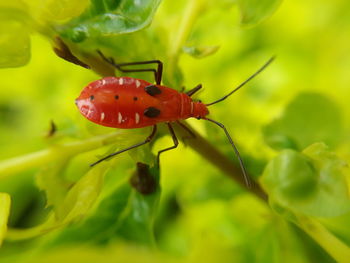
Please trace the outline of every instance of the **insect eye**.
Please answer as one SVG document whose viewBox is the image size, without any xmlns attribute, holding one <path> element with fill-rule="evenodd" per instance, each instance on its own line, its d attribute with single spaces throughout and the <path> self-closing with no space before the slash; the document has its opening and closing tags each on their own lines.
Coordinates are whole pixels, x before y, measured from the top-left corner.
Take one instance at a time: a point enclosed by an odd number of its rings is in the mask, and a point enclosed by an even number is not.
<svg viewBox="0 0 350 263">
<path fill-rule="evenodd" d="M 118 100 L 119 99 L 119 95 L 115 95 L 115 99 Z"/>
<path fill-rule="evenodd" d="M 94 95 L 91 95 L 90 98 L 91 101 L 94 100 Z"/>
</svg>

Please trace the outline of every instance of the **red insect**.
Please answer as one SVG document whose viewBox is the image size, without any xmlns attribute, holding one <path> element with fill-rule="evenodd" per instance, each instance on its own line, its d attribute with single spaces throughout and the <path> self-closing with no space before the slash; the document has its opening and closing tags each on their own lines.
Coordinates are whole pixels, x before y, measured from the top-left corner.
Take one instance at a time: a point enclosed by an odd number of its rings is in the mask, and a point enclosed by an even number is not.
<svg viewBox="0 0 350 263">
<path fill-rule="evenodd" d="M 220 99 L 208 104 L 192 100 L 191 96 L 203 86 L 199 85 L 186 93 L 181 93 L 173 89 L 161 85 L 162 71 L 163 66 L 161 61 L 155 60 L 139 62 L 116 64 L 112 58 L 108 59 L 99 51 L 102 58 L 122 72 L 143 72 L 148 71 L 154 73 L 156 84 L 152 84 L 144 80 L 128 77 L 107 77 L 94 81 L 84 88 L 80 95 L 76 100 L 76 104 L 83 115 L 92 122 L 105 126 L 124 129 L 139 128 L 149 126 L 153 126 L 152 132 L 144 141 L 117 152 L 111 154 L 92 164 L 92 166 L 111 157 L 126 151 L 140 146 L 150 142 L 156 133 L 157 124 L 163 122 L 167 124 L 173 139 L 174 145 L 158 152 L 157 159 L 159 163 L 159 157 L 161 153 L 177 147 L 178 141 L 171 123 L 178 122 L 182 127 L 187 128 L 179 121 L 192 117 L 207 120 L 214 123 L 223 129 L 238 158 L 247 186 L 250 187 L 250 181 L 244 168 L 243 162 L 237 149 L 224 125 L 216 121 L 206 117 L 209 113 L 207 106 L 215 104 L 225 99 L 243 86 L 257 75 L 273 61 L 273 57 L 267 62 L 256 72 L 245 81 L 228 94 Z M 157 69 L 124 69 L 125 66 L 138 65 L 142 64 L 157 64 Z"/>
</svg>

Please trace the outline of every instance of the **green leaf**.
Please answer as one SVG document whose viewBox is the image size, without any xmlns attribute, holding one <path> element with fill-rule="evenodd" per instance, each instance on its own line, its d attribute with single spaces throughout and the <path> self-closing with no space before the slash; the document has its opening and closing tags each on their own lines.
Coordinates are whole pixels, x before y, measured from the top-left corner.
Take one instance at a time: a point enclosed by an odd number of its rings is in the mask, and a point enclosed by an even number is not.
<svg viewBox="0 0 350 263">
<path fill-rule="evenodd" d="M 30 56 L 30 46 L 29 29 L 25 21 L 27 17 L 26 13 L 22 10 L 17 8 L 9 7 L 5 7 L 0 4 L 0 68 L 15 67 L 19 67 L 24 65 L 29 62 Z"/>
<path fill-rule="evenodd" d="M 283 0 L 237 0 L 241 13 L 241 24 L 244 26 L 251 26 L 261 22 L 273 14 L 282 1 Z"/>
<path fill-rule="evenodd" d="M 305 259 L 306 255 L 303 249 L 304 244 L 300 242 L 294 230 L 290 224 L 281 220 L 274 218 L 271 222 L 260 228 L 258 233 L 254 236 L 253 236 L 251 242 L 254 244 L 250 247 L 254 248 L 250 252 L 245 262 L 252 262 L 251 257 L 253 254 L 255 259 L 253 262 L 268 262 L 270 263 L 275 262 L 277 263 L 282 262 L 287 263 L 302 262 L 306 262 Z M 288 249 L 283 249 L 284 247 L 288 247 Z M 314 251 L 308 251 L 309 254 Z M 299 253 L 295 253 L 296 250 Z"/>
<path fill-rule="evenodd" d="M 64 200 L 57 210 L 57 216 L 59 221 L 70 222 L 79 219 L 87 213 L 95 202 L 99 195 L 103 184 L 103 179 L 105 174 L 108 167 L 107 164 L 99 164 L 88 171 L 71 189 L 66 196 Z"/>
<path fill-rule="evenodd" d="M 0 193 L 0 248 L 6 235 L 7 230 L 7 226 L 10 210 L 11 201 L 10 196 L 6 193 Z"/>
<path fill-rule="evenodd" d="M 315 142 L 323 142 L 332 147 L 337 146 L 341 140 L 343 131 L 342 115 L 337 105 L 331 100 L 321 94 L 311 93 L 304 93 L 297 96 L 286 108 L 282 116 L 265 127 L 263 132 L 264 132 L 265 141 L 272 147 L 279 150 L 286 148 L 290 148 L 300 150 Z"/>
<path fill-rule="evenodd" d="M 89 0 L 47 0 L 43 1 L 39 0 L 21 0 L 27 5 L 31 15 L 37 22 L 43 25 L 48 21 L 53 22 L 59 22 L 65 20 L 70 19 L 79 15 L 84 11 L 89 4 Z"/>
<path fill-rule="evenodd" d="M 89 4 L 89 0 L 47 0 L 43 2 L 41 0 L 36 8 L 40 10 L 40 16 L 41 20 L 59 21 L 72 18 L 77 16 L 81 14 L 86 8 Z M 28 1 L 32 2 L 31 0 Z"/>
<path fill-rule="evenodd" d="M 150 174 L 156 183 L 154 190 L 152 193 L 142 194 L 132 189 L 129 183 L 124 180 L 121 184 L 118 182 L 115 186 L 102 196 L 96 207 L 86 219 L 82 222 L 68 227 L 61 232 L 53 241 L 49 241 L 48 247 L 54 246 L 58 244 L 76 243 L 83 242 L 89 242 L 98 243 L 110 240 L 117 235 L 121 235 L 128 239 L 146 244 L 153 244 L 153 222 L 157 210 L 160 192 L 158 180 L 155 176 L 159 176 L 158 168 L 153 168 L 148 170 Z M 109 179 L 115 179 L 114 173 L 119 170 L 115 170 Z"/>
<path fill-rule="evenodd" d="M 303 200 L 308 198 L 315 191 L 317 180 L 317 173 L 307 157 L 295 151 L 287 149 L 270 162 L 266 168 L 263 175 L 262 182 L 264 186 L 268 186 L 269 190 L 273 190 L 273 195 L 275 199 L 288 201 L 289 200 Z"/>
<path fill-rule="evenodd" d="M 89 41 L 77 44 L 83 50 L 87 53 L 91 53 L 96 54 L 96 49 L 100 49 L 108 57 L 113 57 L 116 61 L 120 63 L 134 61 L 140 61 L 158 59 L 164 62 L 163 77 L 162 81 L 166 85 L 178 88 L 181 87 L 183 79 L 182 73 L 180 69 L 177 65 L 172 66 L 169 62 L 166 62 L 168 58 L 166 52 L 168 43 L 166 38 L 162 37 L 161 33 L 155 34 L 149 30 L 141 30 L 130 34 L 123 34 L 115 36 L 106 37 L 102 37 L 97 40 L 92 39 Z M 130 73 L 129 74 L 116 71 L 117 76 L 124 75 L 144 79 L 150 82 L 154 82 L 154 75 L 149 72 Z M 139 45 L 144 42 L 152 42 L 152 45 Z"/>
<path fill-rule="evenodd" d="M 192 56 L 195 58 L 203 58 L 207 56 L 209 56 L 215 53 L 219 48 L 219 46 L 197 46 L 195 47 L 183 47 L 183 52 Z"/>
<path fill-rule="evenodd" d="M 107 195 L 101 200 L 96 209 L 88 218 L 79 224 L 71 225 L 62 230 L 62 232 L 53 240 L 47 244 L 48 247 L 55 246 L 59 244 L 86 242 L 92 242 L 96 243 L 110 239 L 115 234 L 114 231 L 119 227 L 125 213 L 128 208 L 128 204 L 130 196 L 131 190 L 129 185 L 123 184 Z"/>
<path fill-rule="evenodd" d="M 101 190 L 105 173 L 109 167 L 107 163 L 102 163 L 92 168 L 70 189 L 64 200 L 59 205 L 54 212 L 50 213 L 49 215 L 43 223 L 34 227 L 22 229 L 12 229 L 9 232 L 8 238 L 14 240 L 21 240 L 36 237 L 43 234 L 43 233 L 50 232 L 59 228 L 63 229 L 67 228 L 67 225 L 75 221 L 78 221 L 84 217 L 92 211 L 92 207 L 100 195 Z"/>
<path fill-rule="evenodd" d="M 36 178 L 36 183 L 39 188 L 45 192 L 47 200 L 46 206 L 52 206 L 56 214 L 58 208 L 65 198 L 68 191 L 69 184 L 62 177 L 62 173 L 63 173 L 68 161 L 64 159 L 65 160 L 57 160 L 54 164 L 50 164 L 43 168 L 37 173 Z"/>
<path fill-rule="evenodd" d="M 116 0 L 114 1 L 110 0 L 96 1 L 91 1 L 90 7 L 79 17 L 67 23 L 64 27 L 60 29 L 62 36 L 66 37 L 75 42 L 80 42 L 88 38 L 96 38 L 104 36 L 110 36 L 134 32 L 143 28 L 150 24 L 152 19 L 161 0 L 145 0 L 141 1 L 137 0 Z"/>
<path fill-rule="evenodd" d="M 331 152 L 329 152 L 326 146 L 321 143 L 316 143 L 305 149 L 302 154 L 292 150 L 284 150 L 275 158 L 269 162 L 261 178 L 262 186 L 269 195 L 270 203 L 282 213 L 288 213 L 285 209 L 297 213 L 301 213 L 305 215 L 323 217 L 334 217 L 350 212 L 350 199 L 349 192 L 350 188 L 346 181 L 346 176 L 349 172 L 345 162 L 337 157 Z"/>
<path fill-rule="evenodd" d="M 154 191 L 151 193 L 143 194 L 137 191 L 133 192 L 129 200 L 130 208 L 129 212 L 120 228 L 118 229 L 118 233 L 128 239 L 141 243 L 150 245 L 154 245 L 155 239 L 154 241 L 153 226 L 158 206 L 160 196 L 159 175 L 159 167 L 155 166 L 149 169 L 149 173 L 155 180 L 156 185 Z"/>
<path fill-rule="evenodd" d="M 327 229 L 329 229 L 337 236 L 345 242 L 350 248 L 350 223 L 349 225 L 350 219 L 350 212 L 346 214 L 338 217 L 332 218 L 324 218 L 320 219 L 321 223 L 327 227 Z"/>
<path fill-rule="evenodd" d="M 167 263 L 171 262 L 175 263 L 180 261 L 174 259 L 169 255 L 165 255 L 162 253 L 157 251 L 144 249 L 144 247 L 133 244 L 123 244 L 117 240 L 103 246 L 84 246 L 78 245 L 76 246 L 62 247 L 58 249 L 53 249 L 41 251 L 40 256 L 28 256 L 25 261 L 27 263 L 60 263 L 64 262 L 87 263 L 97 262 L 110 263 L 120 263 L 124 262 L 131 263 Z M 11 263 L 15 261 L 11 261 L 1 262 L 3 263 Z"/>
</svg>

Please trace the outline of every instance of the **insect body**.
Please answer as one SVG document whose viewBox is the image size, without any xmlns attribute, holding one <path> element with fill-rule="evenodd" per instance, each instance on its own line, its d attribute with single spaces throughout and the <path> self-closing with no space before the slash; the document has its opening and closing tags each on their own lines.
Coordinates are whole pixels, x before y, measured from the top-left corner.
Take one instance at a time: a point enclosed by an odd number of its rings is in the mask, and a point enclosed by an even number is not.
<svg viewBox="0 0 350 263">
<path fill-rule="evenodd" d="M 186 94 L 164 86 L 158 85 L 153 85 L 143 80 L 126 77 L 107 77 L 100 80 L 94 81 L 86 87 L 76 101 L 78 107 L 83 115 L 89 120 L 101 125 L 105 126 L 125 129 L 138 128 L 155 125 L 160 122 L 172 122 L 193 117 L 198 118 L 202 118 L 209 114 L 207 107 L 203 103 L 194 101 Z"/>
<path fill-rule="evenodd" d="M 158 165 L 160 153 L 176 148 L 178 144 L 178 141 L 172 126 L 172 122 L 178 122 L 183 128 L 187 128 L 179 121 L 192 117 L 209 121 L 217 125 L 223 129 L 238 158 L 247 186 L 250 187 L 250 181 L 239 153 L 232 139 L 224 125 L 207 117 L 209 112 L 207 107 L 222 101 L 238 90 L 257 75 L 273 61 L 273 57 L 267 62 L 257 71 L 227 95 L 211 103 L 206 104 L 192 100 L 191 96 L 203 86 L 199 85 L 186 93 L 181 93 L 173 89 L 161 85 L 162 72 L 163 64 L 158 60 L 116 64 L 112 58 L 108 59 L 99 51 L 100 56 L 107 62 L 123 72 L 153 72 L 155 77 L 156 85 L 143 80 L 129 77 L 106 77 L 91 83 L 83 89 L 80 95 L 76 100 L 76 104 L 83 115 L 92 122 L 105 126 L 126 129 L 146 127 L 153 126 L 152 132 L 144 141 L 109 155 L 92 164 L 91 166 L 118 154 L 140 146 L 150 142 L 156 133 L 158 123 L 166 123 L 172 136 L 174 145 L 158 152 L 157 159 Z M 126 66 L 141 65 L 145 64 L 157 64 L 157 69 L 150 68 L 132 69 L 125 69 Z"/>
</svg>

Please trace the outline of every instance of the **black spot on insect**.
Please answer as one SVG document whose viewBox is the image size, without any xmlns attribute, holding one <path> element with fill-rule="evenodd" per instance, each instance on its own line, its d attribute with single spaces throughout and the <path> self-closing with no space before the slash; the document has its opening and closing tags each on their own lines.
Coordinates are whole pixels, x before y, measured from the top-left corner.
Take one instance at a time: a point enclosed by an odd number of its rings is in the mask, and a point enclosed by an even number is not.
<svg viewBox="0 0 350 263">
<path fill-rule="evenodd" d="M 91 101 L 94 100 L 95 96 L 94 98 L 94 95 L 91 95 L 90 98 Z"/>
<path fill-rule="evenodd" d="M 144 88 L 146 92 L 147 93 L 152 96 L 154 96 L 160 94 L 161 94 L 161 90 L 156 86 L 154 85 L 151 85 L 147 86 Z"/>
<path fill-rule="evenodd" d="M 115 95 L 115 97 L 114 97 L 117 101 L 119 99 L 119 95 Z"/>
<path fill-rule="evenodd" d="M 133 100 L 136 101 L 139 99 L 136 97 L 134 97 Z"/>
<path fill-rule="evenodd" d="M 152 118 L 158 117 L 160 113 L 160 110 L 154 107 L 148 107 L 150 108 L 146 108 L 144 111 L 144 115 L 147 117 Z"/>
</svg>

